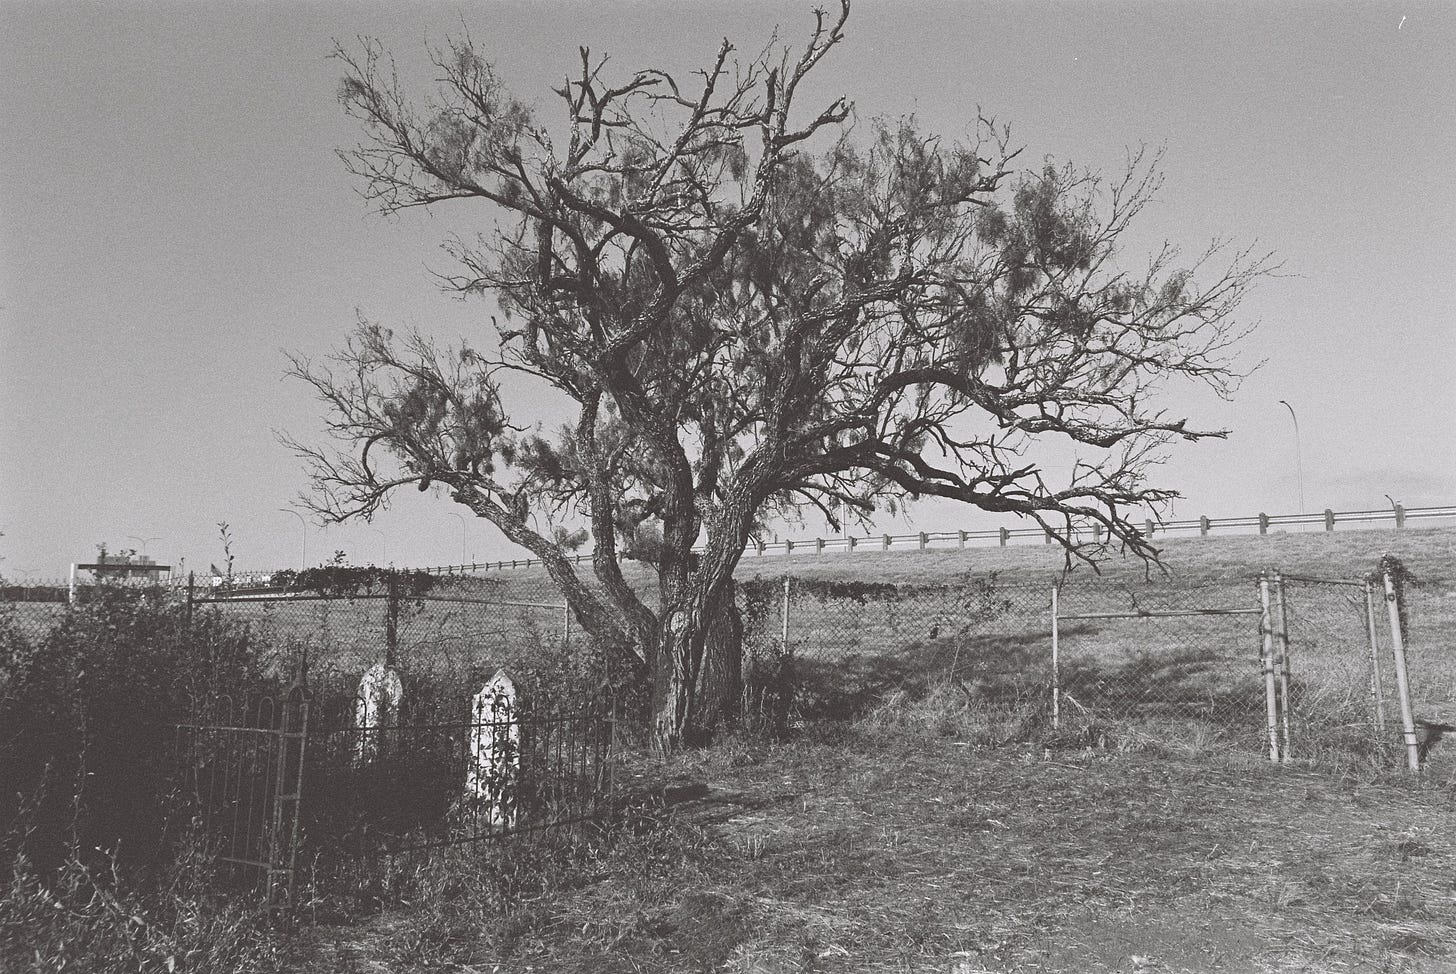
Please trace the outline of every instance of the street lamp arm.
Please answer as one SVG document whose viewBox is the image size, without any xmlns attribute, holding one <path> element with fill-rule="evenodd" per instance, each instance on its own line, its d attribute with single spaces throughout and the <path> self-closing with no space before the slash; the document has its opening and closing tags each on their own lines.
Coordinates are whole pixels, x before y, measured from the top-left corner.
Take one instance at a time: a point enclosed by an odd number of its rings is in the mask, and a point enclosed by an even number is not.
<svg viewBox="0 0 1456 974">
<path fill-rule="evenodd" d="M 1300 445 L 1300 432 L 1296 413 L 1291 404 L 1281 399 L 1279 403 L 1285 406 L 1290 413 L 1294 428 L 1296 455 L 1297 486 L 1299 502 L 1300 513 L 1304 513 L 1305 507 L 1302 480 L 1302 453 Z"/>
<path fill-rule="evenodd" d="M 466 562 L 466 520 L 460 513 L 453 511 L 448 511 L 450 515 L 455 517 L 461 522 L 462 532 L 461 564 L 463 567 Z"/>
<path fill-rule="evenodd" d="M 302 563 L 301 567 L 306 570 L 308 568 L 307 549 L 307 540 L 308 528 L 306 519 L 297 511 L 290 508 L 281 508 L 280 512 L 287 513 L 297 517 L 300 521 L 302 532 Z"/>
<path fill-rule="evenodd" d="M 1292 406 L 1285 400 L 1280 399 L 1278 402 L 1286 407 L 1290 414 L 1297 434 L 1298 432 L 1298 425 L 1297 416 Z"/>
</svg>

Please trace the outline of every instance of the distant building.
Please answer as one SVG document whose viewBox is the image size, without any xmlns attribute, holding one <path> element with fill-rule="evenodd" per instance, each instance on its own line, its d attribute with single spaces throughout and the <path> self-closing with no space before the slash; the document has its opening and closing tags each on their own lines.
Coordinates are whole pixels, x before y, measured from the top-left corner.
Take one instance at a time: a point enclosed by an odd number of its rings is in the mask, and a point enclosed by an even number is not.
<svg viewBox="0 0 1456 974">
<path fill-rule="evenodd" d="M 162 573 L 170 570 L 170 566 L 159 564 L 149 556 L 132 554 L 124 555 L 110 554 L 102 552 L 95 564 L 79 566 L 90 570 L 98 577 L 141 578 L 153 583 L 159 581 Z"/>
</svg>

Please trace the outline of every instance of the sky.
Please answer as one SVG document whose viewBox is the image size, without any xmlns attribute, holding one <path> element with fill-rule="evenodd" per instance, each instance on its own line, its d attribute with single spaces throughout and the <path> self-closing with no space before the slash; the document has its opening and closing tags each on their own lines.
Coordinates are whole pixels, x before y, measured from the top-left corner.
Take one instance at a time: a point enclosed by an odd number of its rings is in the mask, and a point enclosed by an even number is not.
<svg viewBox="0 0 1456 974">
<path fill-rule="evenodd" d="M 371 523 L 318 527 L 289 512 L 307 479 L 276 433 L 322 441 L 322 410 L 299 381 L 284 379 L 288 351 L 318 358 L 340 345 L 359 315 L 455 340 L 487 335 L 490 307 L 442 296 L 429 273 L 449 267 L 439 245 L 452 217 L 375 215 L 334 153 L 360 136 L 335 99 L 341 66 L 327 58 L 335 43 L 376 36 L 398 58 L 405 81 L 427 81 L 426 49 L 466 30 L 515 94 L 546 112 L 556 111 L 552 93 L 587 44 L 624 74 L 647 65 L 688 69 L 710 60 L 725 35 L 750 56 L 773 34 L 797 43 L 809 28 L 811 3 L 223 3 L 73 4 L 5 1 L 0 11 L 0 576 L 57 578 L 103 543 L 200 570 L 223 560 L 220 524 L 225 522 L 238 568 L 296 567 L 343 550 L 353 563 L 436 564 L 519 555 L 489 524 L 467 520 L 444 498 L 412 491 Z M 1231 403 L 1173 391 L 1167 405 L 1231 437 L 1175 447 L 1157 481 L 1182 492 L 1175 517 L 1226 516 L 1332 509 L 1456 504 L 1456 59 L 1456 3 L 1016 2 L 913 3 L 861 0 L 810 95 L 849 95 L 860 118 L 908 113 L 950 138 L 968 133 L 979 111 L 1010 124 L 1029 168 L 1051 157 L 1115 174 L 1139 144 L 1163 150 L 1164 187 L 1127 242 L 1130 267 L 1166 239 L 1195 255 L 1214 237 L 1275 254 L 1284 266 L 1246 301 L 1239 317 L 1258 326 L 1242 353 L 1257 369 Z M 993 527 L 1003 522 L 977 511 L 938 504 L 875 525 L 885 532 Z M 827 529 L 812 519 L 788 533 L 808 537 Z"/>
</svg>

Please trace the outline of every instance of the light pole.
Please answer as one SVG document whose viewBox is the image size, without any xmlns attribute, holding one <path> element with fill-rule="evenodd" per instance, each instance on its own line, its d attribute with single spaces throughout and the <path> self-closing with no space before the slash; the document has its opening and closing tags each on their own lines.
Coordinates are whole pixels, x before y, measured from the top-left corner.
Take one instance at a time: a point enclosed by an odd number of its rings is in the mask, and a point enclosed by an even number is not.
<svg viewBox="0 0 1456 974">
<path fill-rule="evenodd" d="M 145 555 L 146 551 L 146 547 L 149 542 L 153 540 L 160 540 L 160 536 L 144 538 L 138 536 L 128 535 L 127 538 L 131 540 L 136 540 L 142 545 L 141 554 Z"/>
<path fill-rule="evenodd" d="M 1304 498 L 1302 484 L 1302 461 L 1300 445 L 1299 428 L 1296 415 L 1292 406 L 1286 400 L 1279 400 L 1288 410 L 1293 421 L 1296 452 L 1296 463 L 1297 485 L 1299 504 L 1299 513 L 1303 514 L 1305 510 Z"/>
<path fill-rule="evenodd" d="M 446 512 L 457 518 L 461 522 L 462 532 L 461 562 L 462 568 L 466 563 L 466 522 L 462 515 L 457 512 Z"/>
<path fill-rule="evenodd" d="M 370 527 L 370 530 L 379 535 L 381 539 L 382 547 L 382 559 L 380 567 L 384 568 L 388 566 L 388 556 L 387 537 L 383 531 L 379 529 Z"/>
<path fill-rule="evenodd" d="M 303 516 L 298 512 L 290 508 L 278 509 L 281 512 L 293 515 L 300 520 L 302 532 L 302 561 L 301 568 L 306 570 L 308 568 L 307 549 L 307 523 Z"/>
</svg>

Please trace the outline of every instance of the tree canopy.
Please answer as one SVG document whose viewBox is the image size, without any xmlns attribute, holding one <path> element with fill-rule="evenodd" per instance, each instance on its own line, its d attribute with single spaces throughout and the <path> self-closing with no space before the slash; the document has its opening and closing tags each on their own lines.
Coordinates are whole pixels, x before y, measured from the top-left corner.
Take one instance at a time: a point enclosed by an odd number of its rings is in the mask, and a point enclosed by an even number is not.
<svg viewBox="0 0 1456 974">
<path fill-rule="evenodd" d="M 564 145 L 502 82 L 469 39 L 434 52 L 441 80 L 423 101 L 409 98 L 377 42 L 335 51 L 346 72 L 339 97 L 365 138 L 341 157 L 381 212 L 457 206 L 479 211 L 480 233 L 447 243 L 454 266 L 439 279 L 453 293 L 491 296 L 499 309 L 488 335 L 447 346 L 364 319 L 332 364 L 295 359 L 294 370 L 325 402 L 332 447 L 292 442 L 312 468 L 314 510 L 333 520 L 372 516 L 398 488 L 437 486 L 541 559 L 592 635 L 633 652 L 654 679 L 659 733 L 674 740 L 691 718 L 706 632 L 723 605 L 741 552 L 767 517 L 809 505 L 866 519 L 882 504 L 934 496 L 1036 520 L 1077 559 L 1099 554 L 1072 525 L 1101 525 L 1111 541 L 1150 559 L 1157 551 L 1133 519 L 1178 495 L 1147 476 L 1171 441 L 1225 436 L 1168 411 L 1164 389 L 1186 379 L 1229 396 L 1241 375 L 1234 356 L 1247 330 L 1235 314 L 1249 287 L 1269 270 L 1269 261 L 1214 244 L 1185 264 L 1168 244 L 1137 271 L 1126 267 L 1118 243 L 1160 186 L 1159 159 L 1137 152 L 1116 179 L 1053 164 L 1018 172 L 1008 129 L 978 117 L 966 143 L 951 142 L 907 117 L 858 123 L 846 97 L 804 107 L 803 82 L 843 42 L 849 2 L 834 12 L 816 11 L 806 43 L 741 61 L 728 41 L 691 79 L 650 67 L 618 79 L 584 47 L 574 72 L 555 93 L 566 116 Z M 575 423 L 557 431 L 538 430 L 502 392 L 502 372 L 523 372 L 574 404 Z M 655 600 L 635 591 L 622 574 L 618 553 L 650 543 L 658 580 Z M 1030 453 L 1048 439 L 1075 444 L 1080 460 L 1061 482 Z M 589 576 L 567 557 L 585 525 L 593 543 Z"/>
</svg>

